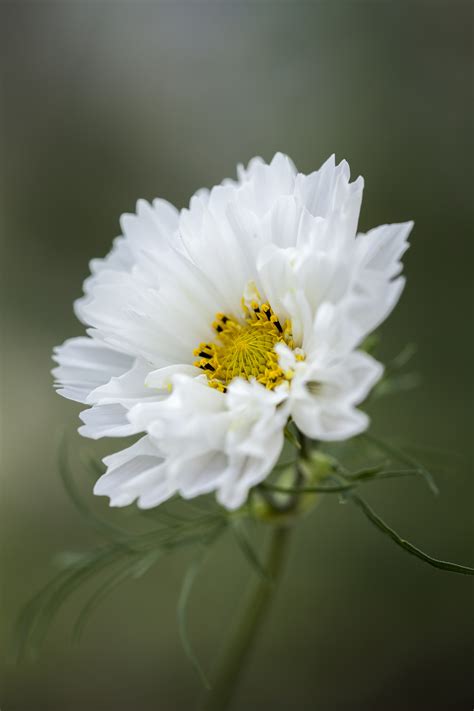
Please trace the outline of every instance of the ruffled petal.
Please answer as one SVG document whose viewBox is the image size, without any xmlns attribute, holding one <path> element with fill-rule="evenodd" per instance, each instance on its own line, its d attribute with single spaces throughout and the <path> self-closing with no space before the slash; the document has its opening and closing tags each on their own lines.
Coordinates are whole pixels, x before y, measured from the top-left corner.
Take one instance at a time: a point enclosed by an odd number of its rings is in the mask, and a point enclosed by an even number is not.
<svg viewBox="0 0 474 711">
<path fill-rule="evenodd" d="M 137 433 L 141 430 L 131 423 L 128 418 L 128 410 L 122 404 L 95 405 L 79 414 L 80 418 L 85 424 L 79 428 L 79 433 L 84 436 L 94 439 L 98 439 L 104 437 L 120 437 L 132 435 Z"/>
<path fill-rule="evenodd" d="M 345 440 L 367 429 L 370 420 L 366 414 L 356 409 L 356 405 L 362 402 L 383 373 L 383 366 L 363 351 L 356 351 L 338 359 L 334 359 L 325 365 L 318 363 L 295 365 L 296 374 L 293 380 L 290 396 L 291 404 L 291 413 L 297 427 L 307 436 L 317 440 L 330 441 Z"/>
<path fill-rule="evenodd" d="M 139 402 L 161 396 L 158 392 L 146 386 L 146 381 L 150 371 L 150 365 L 141 359 L 136 359 L 131 368 L 121 375 L 112 378 L 105 384 L 100 386 L 91 392 L 87 401 L 92 404 L 97 404 L 101 405 L 118 403 L 123 405 L 128 408 Z"/>
<path fill-rule="evenodd" d="M 86 403 L 91 392 L 98 387 L 107 383 L 113 378 L 120 376 L 129 369 L 133 361 L 130 357 L 88 337 L 79 337 L 67 340 L 64 344 L 54 349 L 53 359 L 58 363 L 58 367 L 54 368 L 52 372 L 58 393 L 65 397 L 82 403 Z"/>
<path fill-rule="evenodd" d="M 364 182 L 360 176 L 354 183 L 350 183 L 350 169 L 346 161 L 342 161 L 339 165 L 335 165 L 335 158 L 333 154 L 323 165 L 320 169 L 307 176 L 299 174 L 296 181 L 295 192 L 310 213 L 325 220 L 325 232 L 329 248 L 331 241 L 346 241 L 356 233 L 361 204 Z"/>
<path fill-rule="evenodd" d="M 94 490 L 95 495 L 108 496 L 110 499 L 110 505 L 119 507 L 128 505 L 137 499 L 140 508 L 150 508 L 156 506 L 174 494 L 174 490 L 169 486 L 162 457 L 150 438 L 145 436 L 132 446 L 126 449 L 107 457 L 103 460 L 107 467 L 107 471 L 96 483 Z"/>
<path fill-rule="evenodd" d="M 259 384 L 237 379 L 232 382 L 226 395 L 208 387 L 205 381 L 177 374 L 172 380 L 172 392 L 169 398 L 161 403 L 141 404 L 130 410 L 130 419 L 138 428 L 146 430 L 164 457 L 167 476 L 177 490 L 186 498 L 216 490 L 219 501 L 229 508 L 236 508 L 244 502 L 250 488 L 267 476 L 277 460 L 283 445 L 283 429 L 288 417 L 288 409 L 285 405 L 287 391 L 269 391 Z"/>
</svg>

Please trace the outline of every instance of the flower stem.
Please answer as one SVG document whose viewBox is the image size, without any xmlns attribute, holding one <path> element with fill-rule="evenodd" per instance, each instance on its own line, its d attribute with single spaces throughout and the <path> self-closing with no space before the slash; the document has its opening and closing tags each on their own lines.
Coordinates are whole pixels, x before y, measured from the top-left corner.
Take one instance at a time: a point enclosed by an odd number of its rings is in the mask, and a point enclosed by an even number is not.
<svg viewBox="0 0 474 711">
<path fill-rule="evenodd" d="M 291 530 L 291 526 L 285 525 L 275 525 L 272 530 L 265 569 L 268 579 L 261 578 L 253 591 L 243 616 L 239 623 L 229 647 L 225 651 L 217 671 L 212 687 L 208 693 L 201 708 L 205 711 L 225 711 L 232 699 L 245 662 L 268 610 L 271 598 L 282 570 Z"/>
<path fill-rule="evenodd" d="M 311 443 L 311 440 L 305 435 L 302 432 L 298 431 L 298 440 L 300 444 L 301 451 L 300 458 L 306 461 L 310 459 L 311 451 L 314 446 L 318 443 L 315 442 Z"/>
</svg>

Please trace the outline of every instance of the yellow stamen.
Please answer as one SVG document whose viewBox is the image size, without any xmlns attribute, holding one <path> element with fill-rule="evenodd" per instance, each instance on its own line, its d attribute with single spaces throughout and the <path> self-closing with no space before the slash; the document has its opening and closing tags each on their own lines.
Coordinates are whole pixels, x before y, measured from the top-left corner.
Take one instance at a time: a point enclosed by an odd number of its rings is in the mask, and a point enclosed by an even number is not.
<svg viewBox="0 0 474 711">
<path fill-rule="evenodd" d="M 243 301 L 242 305 L 244 316 L 241 321 L 221 313 L 216 314 L 216 319 L 213 325 L 216 335 L 215 341 L 210 343 L 201 343 L 194 351 L 194 355 L 198 357 L 194 364 L 205 372 L 211 386 L 223 392 L 227 391 L 226 387 L 236 376 L 249 380 L 254 378 L 271 390 L 282 382 L 291 380 L 294 374 L 292 370 L 283 371 L 278 362 L 278 356 L 274 349 L 279 342 L 294 350 L 294 344 L 291 332 L 291 325 L 288 320 L 282 325 L 278 318 L 273 312 L 269 304 L 251 301 L 249 305 Z M 305 358 L 301 352 L 295 355 L 298 361 Z"/>
</svg>

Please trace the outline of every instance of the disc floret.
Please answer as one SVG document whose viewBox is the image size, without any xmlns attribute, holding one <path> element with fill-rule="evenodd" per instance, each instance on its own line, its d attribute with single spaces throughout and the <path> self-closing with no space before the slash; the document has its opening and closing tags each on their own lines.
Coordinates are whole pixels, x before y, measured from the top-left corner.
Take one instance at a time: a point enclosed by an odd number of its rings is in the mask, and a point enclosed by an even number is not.
<svg viewBox="0 0 474 711">
<path fill-rule="evenodd" d="M 216 341 L 200 344 L 194 351 L 194 355 L 198 357 L 194 364 L 205 372 L 211 386 L 225 393 L 229 383 L 238 376 L 248 380 L 254 379 L 270 390 L 293 377 L 293 370 L 282 370 L 274 347 L 281 342 L 294 351 L 297 360 L 304 360 L 304 355 L 300 349 L 296 349 L 291 330 L 291 323 L 288 319 L 282 324 L 268 303 L 252 301 L 248 304 L 243 300 L 242 304 L 243 316 L 241 320 L 223 313 L 217 313 L 213 326 L 216 333 Z"/>
</svg>

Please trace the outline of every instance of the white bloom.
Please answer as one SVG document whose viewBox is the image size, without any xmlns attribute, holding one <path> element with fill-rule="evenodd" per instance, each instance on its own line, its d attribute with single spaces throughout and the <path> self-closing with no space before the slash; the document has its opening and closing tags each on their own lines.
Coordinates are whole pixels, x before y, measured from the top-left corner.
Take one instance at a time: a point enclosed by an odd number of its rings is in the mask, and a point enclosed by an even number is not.
<svg viewBox="0 0 474 711">
<path fill-rule="evenodd" d="M 92 275 L 84 283 L 85 296 L 75 303 L 77 316 L 88 328 L 88 337 L 74 338 L 55 350 L 55 375 L 60 394 L 90 406 L 81 414 L 83 435 L 94 438 L 145 434 L 131 447 L 106 458 L 107 472 L 96 484 L 95 493 L 109 496 L 112 505 L 124 506 L 137 499 L 139 507 L 154 507 L 177 492 L 186 498 L 216 490 L 218 500 L 230 510 L 243 504 L 250 488 L 265 478 L 277 461 L 283 445 L 283 432 L 289 417 L 309 438 L 341 441 L 368 428 L 368 416 L 356 409 L 382 374 L 382 366 L 358 348 L 362 340 L 385 319 L 398 300 L 404 284 L 401 261 L 413 223 L 380 226 L 366 234 L 356 234 L 363 187 L 362 177 L 350 184 L 348 163 L 336 165 L 333 157 L 311 175 L 298 174 L 289 158 L 278 153 L 268 166 L 259 157 L 238 170 L 238 179 L 195 194 L 189 208 L 179 212 L 164 200 L 139 201 L 136 215 L 122 216 L 122 237 L 117 238 L 107 258 L 90 262 Z"/>
</svg>

